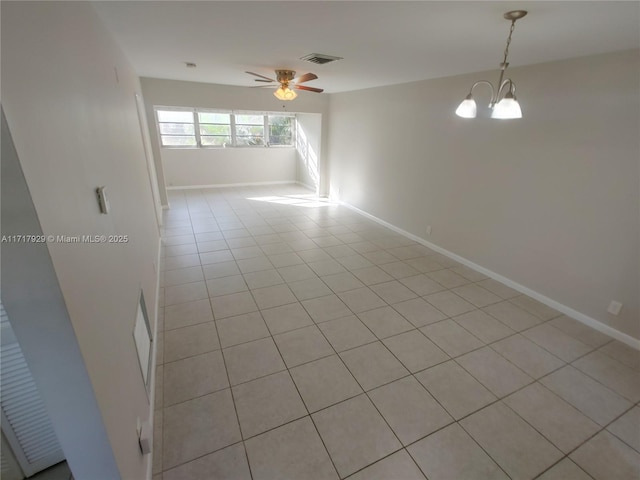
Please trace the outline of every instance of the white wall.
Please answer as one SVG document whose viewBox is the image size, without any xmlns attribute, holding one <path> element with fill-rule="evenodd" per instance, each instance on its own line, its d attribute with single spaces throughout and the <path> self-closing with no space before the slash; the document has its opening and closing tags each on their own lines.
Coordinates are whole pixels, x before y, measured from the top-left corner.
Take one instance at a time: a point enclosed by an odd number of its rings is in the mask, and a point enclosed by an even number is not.
<svg viewBox="0 0 640 480">
<path fill-rule="evenodd" d="M 474 81 L 483 78 L 494 80 L 498 72 L 488 72 L 332 95 L 330 133 L 331 190 L 344 201 L 624 333 L 640 339 L 640 253 L 639 140 L 640 119 L 638 51 L 634 50 L 508 70 L 517 85 L 524 118 L 516 121 L 472 120 L 456 118 L 454 111 Z M 618 317 L 605 313 L 610 301 L 614 299 L 625 305 Z M 488 93 L 479 89 L 476 94 L 479 110 L 488 102 Z M 432 225 L 433 235 L 426 237 L 425 226 Z"/>
<path fill-rule="evenodd" d="M 7 242 L 2 244 L 2 299 L 11 317 L 10 322 L 26 361 L 58 441 L 77 478 L 118 478 L 119 474 L 94 392 L 75 334 L 46 243 L 38 242 Z M 24 235 L 42 236 L 43 232 L 21 167 L 3 111 L 1 130 L 1 227 L 3 236 Z"/>
<path fill-rule="evenodd" d="M 296 182 L 296 151 L 292 148 L 284 148 L 248 147 L 246 148 L 185 149 L 161 149 L 165 180 L 167 187 L 186 187 L 216 185 L 227 185 L 249 183 Z"/>
<path fill-rule="evenodd" d="M 174 150 L 160 148 L 153 110 L 153 106 L 175 106 L 201 108 L 215 108 L 235 110 L 280 111 L 324 114 L 322 118 L 326 122 L 328 107 L 328 95 L 303 92 L 293 102 L 284 102 L 277 100 L 269 89 L 262 89 L 149 78 L 140 78 L 147 110 L 147 118 L 150 126 L 154 158 L 162 160 L 162 165 L 155 164 L 165 175 L 160 180 L 168 184 L 186 185 L 177 181 L 175 175 L 182 167 L 180 162 L 185 161 L 191 166 L 198 168 L 198 173 L 205 175 L 206 180 L 202 179 L 193 185 L 232 183 L 248 183 L 296 180 L 295 161 L 283 151 L 266 153 L 269 164 L 265 163 L 266 168 L 254 171 L 244 170 L 244 165 L 255 165 L 256 160 L 252 149 L 207 150 L 206 152 L 190 153 L 194 150 L 181 150 L 184 155 Z M 320 162 L 324 178 L 328 177 L 327 162 L 321 157 Z M 326 134 L 322 134 L 321 143 L 325 146 L 327 139 Z M 247 86 L 251 85 L 252 79 L 247 75 Z M 247 178 L 247 180 L 225 181 L 237 178 Z M 184 176 L 180 181 L 193 181 Z M 207 159 L 211 159 L 213 163 L 206 165 Z M 259 152 L 272 149 L 258 149 Z M 325 124 L 322 132 L 327 132 Z M 163 199 L 166 205 L 166 192 Z"/>
<path fill-rule="evenodd" d="M 322 116 L 319 114 L 304 114 L 302 113 L 297 115 L 296 124 L 296 150 L 297 154 L 296 163 L 296 180 L 301 183 L 317 191 L 319 185 L 320 167 L 319 162 L 322 155 Z"/>
<path fill-rule="evenodd" d="M 126 244 L 80 244 L 48 243 L 48 249 L 71 325 L 86 367 L 120 476 L 127 479 L 144 479 L 150 471 L 149 457 L 140 455 L 137 439 L 136 418 L 149 419 L 152 411 L 142 379 L 132 334 L 141 288 L 144 292 L 151 321 L 156 319 L 157 281 L 154 265 L 158 255 L 159 237 L 134 95 L 141 89 L 136 75 L 88 2 L 2 2 L 2 101 L 17 153 L 44 235 L 129 235 Z M 34 302 L 46 312 L 47 302 L 27 295 L 20 301 L 5 303 L 10 319 L 19 318 L 11 312 L 28 306 L 25 302 Z M 100 215 L 96 200 L 95 187 L 106 186 L 112 210 L 108 215 Z M 115 478 L 101 473 L 97 464 L 93 473 L 83 470 L 75 478 Z M 70 399 L 81 393 L 71 386 L 60 383 Z M 65 353 L 65 344 L 56 345 L 56 336 L 51 336 L 46 348 L 58 348 Z M 100 449 L 100 445 L 87 439 L 84 450 Z M 79 450 L 70 462 L 72 472 L 78 466 Z M 24 349 L 27 361 L 34 357 L 33 349 Z M 45 323 L 49 320 L 42 316 L 38 321 Z"/>
</svg>

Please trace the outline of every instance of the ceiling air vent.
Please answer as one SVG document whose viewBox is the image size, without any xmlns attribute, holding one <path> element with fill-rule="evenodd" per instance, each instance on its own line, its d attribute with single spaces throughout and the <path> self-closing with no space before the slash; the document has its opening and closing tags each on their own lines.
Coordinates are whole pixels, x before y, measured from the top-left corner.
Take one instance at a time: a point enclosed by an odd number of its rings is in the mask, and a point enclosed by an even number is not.
<svg viewBox="0 0 640 480">
<path fill-rule="evenodd" d="M 317 64 L 324 64 L 332 62 L 337 60 L 341 60 L 343 57 L 332 56 L 324 54 L 313 53 L 299 58 L 302 60 L 308 61 Z"/>
</svg>

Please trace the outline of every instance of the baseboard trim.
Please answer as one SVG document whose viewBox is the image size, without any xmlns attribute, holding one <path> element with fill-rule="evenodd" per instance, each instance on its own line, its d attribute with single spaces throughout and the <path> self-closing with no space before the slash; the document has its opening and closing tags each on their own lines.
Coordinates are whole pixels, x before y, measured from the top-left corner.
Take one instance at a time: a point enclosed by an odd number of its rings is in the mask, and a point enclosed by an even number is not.
<svg viewBox="0 0 640 480">
<path fill-rule="evenodd" d="M 504 284 L 517 291 L 531 297 L 540 302 L 570 317 L 635 349 L 640 351 L 640 340 L 633 337 L 546 296 L 497 273 L 492 271 L 409 232 L 402 229 L 346 202 L 338 200 L 338 203 L 363 216 L 437 252 L 489 277 Z"/>
<path fill-rule="evenodd" d="M 258 182 L 237 183 L 227 184 L 218 184 L 196 185 L 174 186 L 168 186 L 166 190 L 191 190 L 196 189 L 219 188 L 231 188 L 235 187 L 256 186 L 278 185 L 291 184 L 295 184 L 299 182 L 292 180 L 286 180 L 284 181 Z"/>
<path fill-rule="evenodd" d="M 318 191 L 317 190 L 317 187 L 312 185 L 301 182 L 299 181 L 294 182 L 294 183 L 310 190 L 314 192 Z"/>
<path fill-rule="evenodd" d="M 154 422 L 155 404 L 156 400 L 155 396 L 156 388 L 156 365 L 158 342 L 157 343 L 159 328 L 158 330 L 159 311 L 161 307 L 160 298 L 160 287 L 162 252 L 162 237 L 158 237 L 158 251 L 156 261 L 156 299 L 155 320 L 153 329 L 152 354 L 152 370 L 150 374 L 148 396 L 149 394 L 149 407 L 150 409 L 148 421 L 151 427 L 151 433 L 155 428 Z M 161 453 L 154 450 L 148 455 L 147 464 L 146 480 L 151 480 L 153 476 L 153 456 Z"/>
<path fill-rule="evenodd" d="M 155 288 L 156 300 L 155 319 L 153 330 L 152 345 L 153 343 L 152 364 L 152 376 L 150 380 L 150 386 L 149 397 L 152 410 L 152 415 L 155 401 L 155 373 L 156 365 L 157 347 L 159 312 L 161 307 L 160 296 L 161 274 L 162 276 L 163 266 L 161 263 L 163 259 L 162 255 L 163 243 L 161 234 L 158 239 L 158 248 L 155 267 L 156 275 L 156 284 Z"/>
</svg>

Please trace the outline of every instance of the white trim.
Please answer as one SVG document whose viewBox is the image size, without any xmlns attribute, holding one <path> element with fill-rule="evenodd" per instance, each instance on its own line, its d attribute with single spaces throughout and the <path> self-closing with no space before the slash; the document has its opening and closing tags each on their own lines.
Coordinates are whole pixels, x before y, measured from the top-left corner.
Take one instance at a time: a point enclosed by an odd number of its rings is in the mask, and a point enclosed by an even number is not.
<svg viewBox="0 0 640 480">
<path fill-rule="evenodd" d="M 153 413 L 155 409 L 155 390 L 157 349 L 158 333 L 158 327 L 159 311 L 162 307 L 160 303 L 161 276 L 163 267 L 161 263 L 163 261 L 162 252 L 162 236 L 159 236 L 158 241 L 158 250 L 155 269 L 156 271 L 156 285 L 155 289 L 156 299 L 156 304 L 154 324 L 152 335 L 152 346 L 153 350 L 152 355 L 152 367 L 151 378 L 149 381 L 150 403 L 151 412 L 150 415 L 150 421 L 153 425 Z"/>
<path fill-rule="evenodd" d="M 187 190 L 196 189 L 219 188 L 236 187 L 253 186 L 274 185 L 293 184 L 298 183 L 294 180 L 286 180 L 284 181 L 260 182 L 239 183 L 227 184 L 196 185 L 180 186 L 168 186 L 166 190 Z"/>
<path fill-rule="evenodd" d="M 304 183 L 299 181 L 295 181 L 294 183 L 310 190 L 317 192 L 317 187 L 309 184 Z"/>
<path fill-rule="evenodd" d="M 570 317 L 635 349 L 640 351 L 640 340 L 618 330 L 539 293 L 510 279 L 492 271 L 424 239 L 408 232 L 375 216 L 341 200 L 336 200 L 342 205 L 361 215 L 378 223 L 406 237 L 454 260 L 468 267 L 500 282 L 519 292 L 529 296 L 542 303 Z"/>
<path fill-rule="evenodd" d="M 152 348 L 152 368 L 149 381 L 149 407 L 150 409 L 148 421 L 151 427 L 152 436 L 155 427 L 154 423 L 156 383 L 156 365 L 158 342 L 158 321 L 159 317 L 158 313 L 161 307 L 160 302 L 160 295 L 161 263 L 163 259 L 162 254 L 162 237 L 160 236 L 158 240 L 158 252 L 156 262 L 156 299 L 155 320 L 153 329 Z M 156 452 L 152 447 L 152 453 L 148 455 L 147 464 L 146 480 L 151 480 L 153 475 L 153 456 L 157 454 L 161 454 L 161 452 Z"/>
<path fill-rule="evenodd" d="M 162 208 L 155 164 L 145 109 L 144 102 L 140 93 L 136 92 L 135 99 L 139 123 L 141 130 L 141 135 L 150 184 L 156 216 L 158 226 L 158 230 L 162 227 L 163 221 Z"/>
</svg>

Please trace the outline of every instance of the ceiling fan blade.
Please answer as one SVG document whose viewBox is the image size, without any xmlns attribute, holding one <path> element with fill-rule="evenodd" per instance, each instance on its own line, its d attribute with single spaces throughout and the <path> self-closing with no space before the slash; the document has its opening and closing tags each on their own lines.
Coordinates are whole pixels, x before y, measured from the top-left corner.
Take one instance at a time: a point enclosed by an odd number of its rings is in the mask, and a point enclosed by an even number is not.
<svg viewBox="0 0 640 480">
<path fill-rule="evenodd" d="M 306 82 L 317 79 L 318 78 L 316 74 L 310 73 L 306 73 L 296 79 L 296 84 L 300 84 Z"/>
<path fill-rule="evenodd" d="M 262 85 L 252 86 L 248 88 L 278 88 L 279 85 L 270 84 L 268 85 Z"/>
<path fill-rule="evenodd" d="M 267 80 L 259 79 L 254 79 L 254 81 L 258 82 L 271 83 L 275 82 L 275 80 L 270 80 L 272 79 Z"/>
<path fill-rule="evenodd" d="M 309 91 L 317 93 L 320 93 L 324 91 L 323 89 L 316 88 L 299 85 L 295 85 L 294 88 L 297 89 Z"/>
<path fill-rule="evenodd" d="M 267 81 L 273 82 L 277 81 L 275 80 L 270 78 L 253 72 L 246 71 L 245 73 L 259 77 Z M 258 79 L 257 81 L 259 81 Z"/>
</svg>

